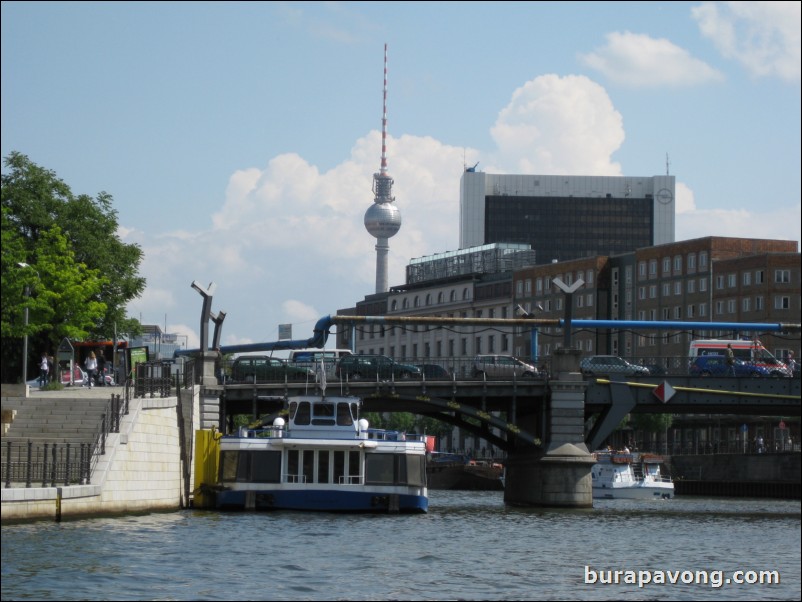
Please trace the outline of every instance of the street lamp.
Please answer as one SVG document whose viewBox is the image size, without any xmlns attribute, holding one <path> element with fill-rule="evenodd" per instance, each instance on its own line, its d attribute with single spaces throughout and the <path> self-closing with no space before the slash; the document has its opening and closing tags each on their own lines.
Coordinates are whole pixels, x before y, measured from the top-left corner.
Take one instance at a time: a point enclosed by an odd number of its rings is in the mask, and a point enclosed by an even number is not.
<svg viewBox="0 0 802 602">
<path fill-rule="evenodd" d="M 22 378 L 23 386 L 27 381 L 27 371 L 28 349 L 28 335 L 27 333 L 29 321 L 29 313 L 28 300 L 26 299 L 24 310 L 24 330 L 23 355 L 23 365 Z M 37 270 L 25 262 L 18 262 L 17 265 L 23 269 L 28 268 L 33 269 L 39 279 L 39 275 Z M 30 298 L 30 288 L 27 284 L 25 287 L 25 297 Z"/>
</svg>

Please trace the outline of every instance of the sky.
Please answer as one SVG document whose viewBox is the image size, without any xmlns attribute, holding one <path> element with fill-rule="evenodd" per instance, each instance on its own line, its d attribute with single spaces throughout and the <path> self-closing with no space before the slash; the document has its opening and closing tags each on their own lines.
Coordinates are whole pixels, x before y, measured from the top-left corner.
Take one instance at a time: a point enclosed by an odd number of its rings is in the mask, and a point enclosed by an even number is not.
<svg viewBox="0 0 802 602">
<path fill-rule="evenodd" d="M 375 293 L 376 241 L 364 228 L 364 215 L 373 202 L 373 176 L 380 168 L 385 43 L 388 47 L 387 160 L 402 226 L 389 243 L 389 286 L 403 285 L 409 259 L 459 249 L 459 181 L 466 165 L 490 173 L 648 177 L 670 173 L 676 177 L 676 240 L 726 236 L 800 241 L 800 46 L 800 2 L 60 2 L 2 2 L 2 153 L 20 152 L 64 181 L 75 194 L 111 194 L 118 215 L 120 240 L 141 246 L 146 291 L 129 305 L 130 316 L 180 335 L 190 348 L 198 347 L 202 298 L 190 285 L 215 286 L 211 311 L 224 313 L 222 344 L 278 341 L 279 324 L 292 324 L 292 339 L 311 338 L 316 321 Z"/>
</svg>

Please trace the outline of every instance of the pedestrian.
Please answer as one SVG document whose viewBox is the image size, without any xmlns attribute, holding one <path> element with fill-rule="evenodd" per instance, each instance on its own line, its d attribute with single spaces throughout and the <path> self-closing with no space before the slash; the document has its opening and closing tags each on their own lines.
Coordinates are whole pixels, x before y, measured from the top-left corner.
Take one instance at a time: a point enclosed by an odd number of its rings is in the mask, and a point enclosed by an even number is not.
<svg viewBox="0 0 802 602">
<path fill-rule="evenodd" d="M 790 376 L 793 376 L 797 366 L 793 350 L 789 350 L 786 357 L 786 365 Z"/>
<path fill-rule="evenodd" d="M 47 352 L 42 352 L 39 369 L 40 367 L 39 382 L 40 388 L 41 388 L 47 385 L 49 381 L 49 365 Z"/>
<path fill-rule="evenodd" d="M 93 385 L 93 381 L 98 365 L 96 357 L 94 352 L 92 351 L 86 359 L 85 362 L 85 366 L 87 374 L 87 382 L 83 385 L 91 388 Z"/>
<path fill-rule="evenodd" d="M 735 361 L 734 352 L 732 348 L 732 343 L 728 343 L 726 351 L 726 361 L 728 368 L 728 375 L 735 376 Z"/>
<path fill-rule="evenodd" d="M 106 361 L 104 356 L 102 350 L 98 352 L 97 358 L 98 372 L 96 381 L 99 386 L 105 386 L 105 367 Z"/>
</svg>

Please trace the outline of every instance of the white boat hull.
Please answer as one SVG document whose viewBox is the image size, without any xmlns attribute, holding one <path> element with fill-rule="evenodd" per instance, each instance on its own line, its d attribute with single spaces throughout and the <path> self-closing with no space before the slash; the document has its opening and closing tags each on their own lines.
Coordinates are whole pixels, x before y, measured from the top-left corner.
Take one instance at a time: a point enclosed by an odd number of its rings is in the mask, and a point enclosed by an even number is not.
<svg viewBox="0 0 802 602">
<path fill-rule="evenodd" d="M 593 487 L 592 494 L 594 499 L 670 499 L 674 497 L 674 488 L 673 483 L 667 483 L 664 485 L 657 485 L 614 487 Z"/>
</svg>

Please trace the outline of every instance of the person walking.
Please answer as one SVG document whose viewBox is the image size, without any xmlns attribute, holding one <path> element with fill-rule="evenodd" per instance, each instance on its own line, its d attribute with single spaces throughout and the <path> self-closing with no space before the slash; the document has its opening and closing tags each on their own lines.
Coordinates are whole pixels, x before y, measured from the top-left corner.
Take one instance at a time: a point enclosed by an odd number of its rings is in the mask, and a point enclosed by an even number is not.
<svg viewBox="0 0 802 602">
<path fill-rule="evenodd" d="M 49 365 L 47 352 L 43 352 L 40 361 L 40 365 L 39 384 L 41 388 L 47 385 L 49 381 Z"/>
<path fill-rule="evenodd" d="M 85 359 L 85 366 L 87 374 L 87 382 L 83 385 L 92 388 L 93 384 L 93 380 L 98 366 L 97 360 L 94 352 L 90 352 L 89 356 Z"/>
<path fill-rule="evenodd" d="M 98 371 L 96 381 L 99 386 L 105 386 L 105 367 L 106 361 L 104 356 L 102 350 L 100 350 L 97 356 Z"/>
<path fill-rule="evenodd" d="M 728 368 L 728 375 L 735 376 L 735 361 L 734 352 L 732 348 L 732 344 L 731 343 L 727 345 L 726 354 L 726 361 Z"/>
</svg>

